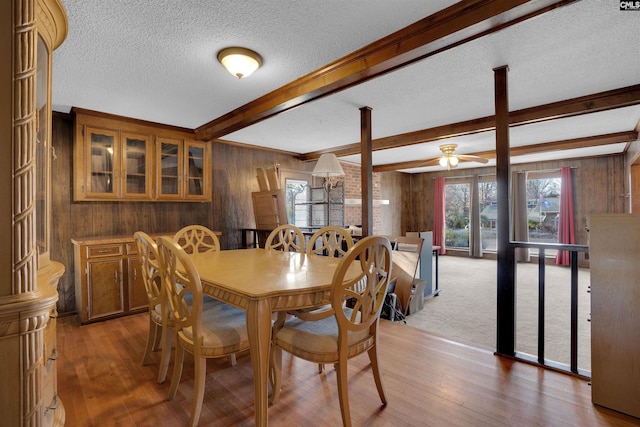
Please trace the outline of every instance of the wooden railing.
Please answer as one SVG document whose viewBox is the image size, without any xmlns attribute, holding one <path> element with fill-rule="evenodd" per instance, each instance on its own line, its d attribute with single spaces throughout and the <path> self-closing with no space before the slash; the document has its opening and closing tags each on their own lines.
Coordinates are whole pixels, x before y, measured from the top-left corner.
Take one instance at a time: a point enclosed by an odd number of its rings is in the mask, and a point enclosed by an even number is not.
<svg viewBox="0 0 640 427">
<path fill-rule="evenodd" d="M 538 353 L 534 361 L 542 365 L 584 376 L 590 377 L 590 372 L 583 371 L 578 369 L 578 254 L 582 252 L 587 253 L 590 248 L 586 245 L 547 243 L 539 243 L 512 241 L 509 249 L 526 248 L 538 250 Z M 545 360 L 545 266 L 545 250 L 570 251 L 570 257 L 570 366 L 550 362 Z M 516 353 L 515 357 L 529 361 L 532 359 L 524 354 Z"/>
</svg>

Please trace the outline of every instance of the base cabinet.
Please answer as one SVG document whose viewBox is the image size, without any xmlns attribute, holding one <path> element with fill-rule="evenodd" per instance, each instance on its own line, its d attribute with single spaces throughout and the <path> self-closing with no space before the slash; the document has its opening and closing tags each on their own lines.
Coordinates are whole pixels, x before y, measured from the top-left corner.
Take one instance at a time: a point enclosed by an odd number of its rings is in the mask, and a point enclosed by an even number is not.
<svg viewBox="0 0 640 427">
<path fill-rule="evenodd" d="M 57 395 L 57 363 L 58 355 L 56 343 L 57 310 L 54 306 L 51 310 L 49 320 L 43 332 L 43 358 L 42 402 L 42 426 L 52 426 L 64 424 L 65 415 L 63 406 Z"/>
<path fill-rule="evenodd" d="M 51 261 L 48 266 L 38 270 L 37 275 L 38 290 L 30 298 L 21 300 L 16 298 L 12 303 L 0 304 L 0 417 L 0 426 L 29 426 L 40 427 L 63 426 L 65 421 L 65 408 L 58 396 L 57 387 L 57 364 L 58 354 L 56 342 L 56 330 L 58 293 L 57 288 L 59 280 L 65 270 L 62 264 Z"/>
<path fill-rule="evenodd" d="M 590 217 L 589 226 L 589 241 L 591 288 L 592 398 L 593 403 L 636 417 L 640 419 L 640 318 L 639 314 L 640 300 L 640 264 L 637 257 L 640 252 L 640 215 L 599 215 Z"/>
<path fill-rule="evenodd" d="M 83 239 L 73 239 L 74 249 L 75 278 L 76 307 L 81 324 L 143 311 L 147 308 L 147 297 L 142 278 L 136 246 L 132 236 Z"/>
</svg>

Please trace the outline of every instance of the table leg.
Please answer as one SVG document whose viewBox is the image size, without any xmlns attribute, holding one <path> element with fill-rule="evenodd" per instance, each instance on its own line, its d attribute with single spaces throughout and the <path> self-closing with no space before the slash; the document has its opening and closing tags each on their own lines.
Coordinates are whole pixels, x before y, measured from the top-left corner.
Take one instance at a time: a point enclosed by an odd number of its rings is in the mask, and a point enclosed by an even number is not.
<svg viewBox="0 0 640 427">
<path fill-rule="evenodd" d="M 254 300 L 249 302 L 247 310 L 247 327 L 250 346 L 250 352 L 254 376 L 254 418 L 256 426 L 268 426 L 268 375 L 272 316 L 270 304 L 268 300 Z"/>
<path fill-rule="evenodd" d="M 439 246 L 437 250 L 434 247 L 433 253 L 435 256 L 435 289 L 433 293 L 434 297 L 439 295 L 440 289 L 439 291 L 438 280 L 438 270 L 439 266 L 438 266 Z"/>
</svg>

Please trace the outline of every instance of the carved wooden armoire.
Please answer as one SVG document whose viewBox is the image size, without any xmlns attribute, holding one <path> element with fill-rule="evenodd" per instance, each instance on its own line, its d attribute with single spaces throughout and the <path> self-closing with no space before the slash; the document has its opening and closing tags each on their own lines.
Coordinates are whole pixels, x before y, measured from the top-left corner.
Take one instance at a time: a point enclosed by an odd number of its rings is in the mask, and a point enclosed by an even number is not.
<svg viewBox="0 0 640 427">
<path fill-rule="evenodd" d="M 65 266 L 50 259 L 51 223 L 50 203 L 51 125 L 51 69 L 52 51 L 62 43 L 67 33 L 67 16 L 60 0 L 2 0 L 0 7 L 0 165 L 0 426 L 63 426 L 65 419 L 64 407 L 57 396 L 56 304 L 58 299 L 57 285 Z"/>
</svg>

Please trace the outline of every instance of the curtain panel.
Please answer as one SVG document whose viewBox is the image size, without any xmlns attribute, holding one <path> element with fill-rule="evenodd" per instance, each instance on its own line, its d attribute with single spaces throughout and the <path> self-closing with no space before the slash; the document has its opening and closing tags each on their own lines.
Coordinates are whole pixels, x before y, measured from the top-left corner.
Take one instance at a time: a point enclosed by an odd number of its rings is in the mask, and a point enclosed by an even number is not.
<svg viewBox="0 0 640 427">
<path fill-rule="evenodd" d="M 435 180 L 434 201 L 433 232 L 433 242 L 434 246 L 440 246 L 439 254 L 446 255 L 445 240 L 445 197 L 446 191 L 445 182 L 446 182 L 444 177 L 437 177 Z"/>
<path fill-rule="evenodd" d="M 574 209 L 573 186 L 573 177 L 571 168 L 567 166 L 561 168 L 561 188 L 559 214 L 558 229 L 558 243 L 571 244 L 575 244 L 575 228 Z M 569 251 L 558 251 L 555 262 L 559 265 L 570 265 L 570 255 Z"/>
<path fill-rule="evenodd" d="M 470 257 L 482 258 L 483 254 L 482 246 L 481 223 L 479 201 L 479 180 L 477 175 L 474 175 L 472 179 L 471 188 L 471 223 L 469 241 L 470 239 L 469 252 Z"/>
</svg>

